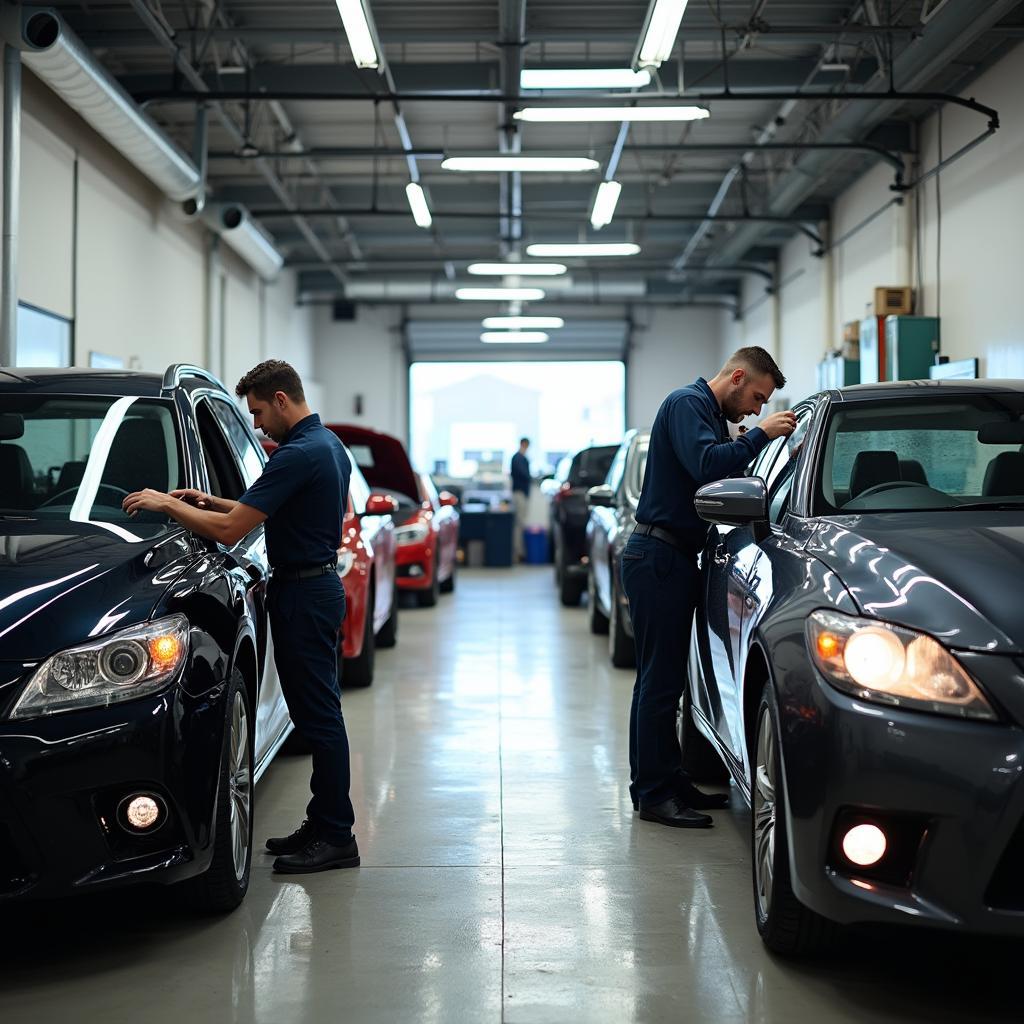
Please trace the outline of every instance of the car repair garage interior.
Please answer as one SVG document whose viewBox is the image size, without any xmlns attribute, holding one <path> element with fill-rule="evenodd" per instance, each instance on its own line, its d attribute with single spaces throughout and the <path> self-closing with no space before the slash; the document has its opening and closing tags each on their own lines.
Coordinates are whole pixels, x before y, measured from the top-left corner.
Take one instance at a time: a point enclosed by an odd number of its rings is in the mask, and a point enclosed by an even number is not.
<svg viewBox="0 0 1024 1024">
<path fill-rule="evenodd" d="M 1017 972 L 1024 952 L 1024 360 L 1024 2 L 1009 0 L 68 0 L 3 3 L 0 388 L 0 1021 L 20 1022 L 662 1022 L 1003 1021 L 1021 1017 Z M 296 693 L 330 685 L 318 711 L 348 731 L 352 835 L 318 817 L 326 745 Z M 293 366 L 309 409 L 290 391 L 235 390 L 266 359 Z M 301 514 L 246 502 L 275 472 L 306 498 Z M 657 799 L 642 775 L 653 752 L 668 767 Z M 312 556 L 313 520 L 328 522 L 328 561 Z M 320 616 L 329 645 L 314 648 L 299 625 Z M 322 858 L 313 869 L 286 867 L 292 849 Z M 684 519 L 650 514 L 658 501 L 676 501 Z M 267 852 L 309 818 L 295 845 Z"/>
</svg>

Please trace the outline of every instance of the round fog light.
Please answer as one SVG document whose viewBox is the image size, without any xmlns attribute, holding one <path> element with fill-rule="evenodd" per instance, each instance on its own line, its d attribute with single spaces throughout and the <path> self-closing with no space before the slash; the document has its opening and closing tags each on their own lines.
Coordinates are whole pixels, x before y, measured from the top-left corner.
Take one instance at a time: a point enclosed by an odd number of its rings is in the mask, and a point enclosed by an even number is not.
<svg viewBox="0 0 1024 1024">
<path fill-rule="evenodd" d="M 149 831 L 161 822 L 162 816 L 162 808 L 155 798 L 147 795 L 141 795 L 130 798 L 125 809 L 125 817 L 131 827 L 140 831 Z"/>
<path fill-rule="evenodd" d="M 886 836 L 882 829 L 873 824 L 860 824 L 847 831 L 843 838 L 842 847 L 845 856 L 853 863 L 859 866 L 866 867 L 874 865 L 884 856 L 887 846 Z"/>
</svg>

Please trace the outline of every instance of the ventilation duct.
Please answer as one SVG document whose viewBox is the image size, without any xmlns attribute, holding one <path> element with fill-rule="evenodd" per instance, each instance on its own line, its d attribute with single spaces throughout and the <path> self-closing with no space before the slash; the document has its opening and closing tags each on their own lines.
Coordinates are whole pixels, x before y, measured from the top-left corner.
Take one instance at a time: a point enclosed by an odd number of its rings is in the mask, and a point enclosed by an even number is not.
<svg viewBox="0 0 1024 1024">
<path fill-rule="evenodd" d="M 20 41 L 23 62 L 30 69 L 169 198 L 180 202 L 195 196 L 201 187 L 200 173 L 193 163 L 138 106 L 53 10 L 46 8 L 25 8 L 21 10 Z"/>
<path fill-rule="evenodd" d="M 265 280 L 273 279 L 281 270 L 284 260 L 270 239 L 242 205 L 232 203 L 206 204 L 201 214 L 202 220 L 214 231 L 250 266 Z"/>
</svg>

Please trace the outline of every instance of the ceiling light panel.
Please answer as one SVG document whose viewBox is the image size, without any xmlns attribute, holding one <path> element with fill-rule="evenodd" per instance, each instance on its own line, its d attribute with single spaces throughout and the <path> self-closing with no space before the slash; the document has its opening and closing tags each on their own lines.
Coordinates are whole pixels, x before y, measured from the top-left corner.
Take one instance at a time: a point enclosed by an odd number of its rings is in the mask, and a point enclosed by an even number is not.
<svg viewBox="0 0 1024 1024">
<path fill-rule="evenodd" d="M 610 256 L 632 256 L 640 253 L 640 246 L 634 243 L 540 243 L 527 246 L 527 255 L 541 257 L 587 257 Z"/>
<path fill-rule="evenodd" d="M 484 276 L 543 276 L 550 277 L 566 274 L 567 268 L 564 264 L 552 263 L 475 263 L 468 266 L 468 271 L 471 275 Z"/>
<path fill-rule="evenodd" d="M 689 105 L 640 106 L 528 107 L 513 113 L 516 120 L 533 123 L 644 122 L 685 122 L 709 118 L 709 111 L 702 107 Z"/>
<path fill-rule="evenodd" d="M 599 187 L 595 199 L 591 215 L 591 224 L 596 229 L 600 229 L 611 222 L 621 193 L 621 184 L 614 181 L 604 181 Z"/>
<path fill-rule="evenodd" d="M 538 301 L 543 299 L 545 295 L 544 290 L 537 288 L 496 287 L 490 288 L 463 287 L 456 289 L 455 295 L 457 299 L 465 301 Z"/>
<path fill-rule="evenodd" d="M 484 318 L 481 325 L 485 330 L 520 329 L 556 329 L 564 327 L 564 321 L 561 317 L 538 316 L 498 316 Z"/>
<path fill-rule="evenodd" d="M 628 89 L 643 88 L 651 83 L 651 73 L 646 70 L 635 71 L 627 68 L 613 69 L 525 69 L 521 72 L 520 87 L 525 90 Z"/>
<path fill-rule="evenodd" d="M 634 62 L 637 68 L 658 67 L 669 58 L 674 47 L 681 21 L 687 5 L 687 0 L 653 0 Z"/>
<path fill-rule="evenodd" d="M 336 0 L 338 8 L 356 66 L 362 68 L 378 68 L 380 61 L 367 13 L 362 0 Z"/>
<path fill-rule="evenodd" d="M 481 333 L 481 341 L 490 344 L 539 344 L 547 342 L 549 338 L 548 334 L 540 331 L 488 332 Z"/>
<path fill-rule="evenodd" d="M 442 162 L 442 168 L 449 171 L 472 172 L 502 171 L 583 173 L 597 170 L 600 164 L 594 159 L 576 157 L 528 156 L 530 155 L 509 154 L 505 155 L 449 157 Z"/>
<path fill-rule="evenodd" d="M 429 228 L 432 224 L 432 218 L 423 189 L 418 183 L 410 182 L 406 187 L 406 194 L 415 223 L 422 228 Z"/>
</svg>

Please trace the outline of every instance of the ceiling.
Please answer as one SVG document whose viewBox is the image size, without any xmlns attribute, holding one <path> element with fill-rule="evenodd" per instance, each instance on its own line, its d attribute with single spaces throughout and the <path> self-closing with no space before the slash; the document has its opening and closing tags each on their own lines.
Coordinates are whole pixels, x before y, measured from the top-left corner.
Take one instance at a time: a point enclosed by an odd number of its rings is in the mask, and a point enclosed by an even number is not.
<svg viewBox="0 0 1024 1024">
<path fill-rule="evenodd" d="M 116 77 L 187 151 L 192 150 L 197 105 L 183 66 L 195 67 L 213 99 L 208 135 L 210 197 L 248 205 L 298 272 L 302 299 L 331 301 L 388 285 L 388 302 L 412 302 L 429 285 L 429 300 L 448 321 L 468 315 L 452 294 L 456 284 L 482 284 L 466 276 L 468 262 L 519 258 L 529 242 L 633 241 L 642 251 L 632 259 L 569 260 L 571 281 L 557 294 L 562 300 L 614 306 L 620 324 L 634 306 L 735 301 L 741 276 L 752 265 L 769 280 L 778 246 L 801 231 L 812 249 L 832 199 L 880 158 L 874 151 L 785 148 L 782 144 L 873 142 L 898 155 L 913 148 L 912 125 L 935 106 L 920 102 L 852 103 L 827 93 L 888 89 L 890 68 L 899 91 L 953 91 L 995 61 L 1024 35 L 1024 3 L 997 0 L 980 6 L 972 0 L 689 0 L 674 55 L 640 97 L 700 95 L 711 117 L 687 124 L 634 123 L 621 139 L 618 124 L 522 124 L 514 120 L 521 67 L 629 67 L 644 22 L 647 0 L 368 0 L 387 64 L 387 74 L 355 68 L 334 0 L 109 0 L 103 1 L 52 3 Z M 590 174 L 458 174 L 441 169 L 443 155 L 500 150 L 593 157 L 601 169 Z M 589 226 L 590 206 L 619 141 L 623 143 L 615 174 L 623 189 L 613 223 L 596 233 Z M 429 230 L 415 226 L 404 193 L 411 176 L 422 183 L 434 218 Z M 759 140 L 774 146 L 742 157 Z M 815 96 L 786 103 L 798 88 Z M 491 303 L 471 314 L 503 311 Z M 585 93 L 561 102 L 585 102 Z"/>
</svg>

